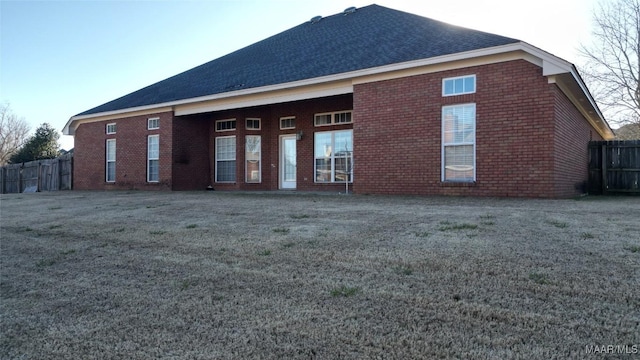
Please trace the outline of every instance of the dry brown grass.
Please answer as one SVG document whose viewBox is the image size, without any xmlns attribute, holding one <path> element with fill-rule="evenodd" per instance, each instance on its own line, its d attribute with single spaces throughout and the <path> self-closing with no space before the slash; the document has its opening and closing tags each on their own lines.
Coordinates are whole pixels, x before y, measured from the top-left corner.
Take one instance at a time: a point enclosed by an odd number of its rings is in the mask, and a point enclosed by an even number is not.
<svg viewBox="0 0 640 360">
<path fill-rule="evenodd" d="M 640 213 L 639 198 L 584 198 L 577 200 L 540 200 L 398 197 L 200 192 L 155 193 L 147 192 L 71 192 L 1 195 L 0 356 L 4 359 L 90 359 L 381 358 L 546 359 L 587 358 L 586 345 L 640 345 L 640 251 Z"/>
</svg>

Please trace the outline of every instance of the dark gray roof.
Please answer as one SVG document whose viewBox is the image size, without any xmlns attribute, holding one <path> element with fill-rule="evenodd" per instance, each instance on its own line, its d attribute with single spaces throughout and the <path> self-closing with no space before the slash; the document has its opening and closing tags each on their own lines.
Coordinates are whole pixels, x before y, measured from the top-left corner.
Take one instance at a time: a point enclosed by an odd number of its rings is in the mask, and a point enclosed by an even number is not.
<svg viewBox="0 0 640 360">
<path fill-rule="evenodd" d="M 295 27 L 239 50 L 79 114 L 85 115 L 163 103 L 245 89 L 278 84 L 387 65 L 514 43 L 519 40 L 455 26 L 420 16 L 371 4 L 348 14 L 344 13 L 326 17 L 317 22 L 307 21 Z"/>
</svg>

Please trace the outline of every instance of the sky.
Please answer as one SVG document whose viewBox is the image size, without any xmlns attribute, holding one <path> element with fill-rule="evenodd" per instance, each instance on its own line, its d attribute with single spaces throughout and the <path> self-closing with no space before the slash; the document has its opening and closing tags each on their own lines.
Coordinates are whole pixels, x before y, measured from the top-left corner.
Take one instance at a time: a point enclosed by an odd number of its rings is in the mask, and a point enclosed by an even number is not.
<svg viewBox="0 0 640 360">
<path fill-rule="evenodd" d="M 97 1 L 93 0 L 59 1 L 0 0 L 0 102 L 8 102 L 13 112 L 27 121 L 33 130 L 46 121 L 60 131 L 71 117 L 84 111 L 227 54 L 307 21 L 316 15 L 327 16 L 339 13 L 351 6 L 362 7 L 373 3 L 465 27 L 519 39 L 579 66 L 583 61 L 577 51 L 581 43 L 589 44 L 593 13 L 598 5 L 597 0 L 369 0 L 122 0 Z M 66 150 L 73 148 L 73 136 L 61 136 L 61 147 Z"/>
</svg>

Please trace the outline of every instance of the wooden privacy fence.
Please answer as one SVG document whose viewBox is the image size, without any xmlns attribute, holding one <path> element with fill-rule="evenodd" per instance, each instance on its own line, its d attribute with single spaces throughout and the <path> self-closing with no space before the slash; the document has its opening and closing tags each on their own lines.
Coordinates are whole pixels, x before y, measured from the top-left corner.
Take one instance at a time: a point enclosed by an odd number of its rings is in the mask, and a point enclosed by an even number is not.
<svg viewBox="0 0 640 360">
<path fill-rule="evenodd" d="M 54 159 L 41 160 L 18 164 L 11 164 L 0 167 L 0 193 L 14 193 L 44 191 L 71 190 L 72 186 L 72 173 L 73 159 L 72 154 L 67 154 Z"/>
<path fill-rule="evenodd" d="M 588 180 L 589 193 L 594 194 L 621 193 L 631 193 L 640 194 L 640 140 L 627 140 L 625 141 L 596 141 L 590 142 L 588 147 L 589 155 L 589 182 Z"/>
</svg>

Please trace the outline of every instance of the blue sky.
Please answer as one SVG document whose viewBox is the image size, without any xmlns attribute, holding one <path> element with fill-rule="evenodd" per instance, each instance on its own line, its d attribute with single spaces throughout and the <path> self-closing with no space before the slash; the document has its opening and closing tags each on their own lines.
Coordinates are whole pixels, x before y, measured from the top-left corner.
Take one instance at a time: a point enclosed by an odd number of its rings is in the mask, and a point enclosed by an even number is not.
<svg viewBox="0 0 640 360">
<path fill-rule="evenodd" d="M 33 130 L 41 123 L 48 122 L 60 131 L 71 116 L 251 44 L 304 22 L 317 15 L 327 16 L 338 13 L 351 6 L 361 7 L 373 3 L 462 26 L 520 39 L 580 66 L 582 61 L 576 51 L 578 46 L 589 41 L 596 0 L 545 0 L 531 1 L 509 0 L 368 0 L 263 0 L 257 1 L 233 0 L 73 1 L 14 1 L 0 0 L 0 101 L 9 102 L 14 113 L 25 118 Z M 62 148 L 73 148 L 72 136 L 61 136 Z"/>
</svg>

